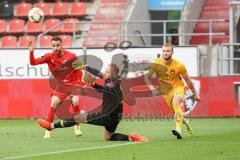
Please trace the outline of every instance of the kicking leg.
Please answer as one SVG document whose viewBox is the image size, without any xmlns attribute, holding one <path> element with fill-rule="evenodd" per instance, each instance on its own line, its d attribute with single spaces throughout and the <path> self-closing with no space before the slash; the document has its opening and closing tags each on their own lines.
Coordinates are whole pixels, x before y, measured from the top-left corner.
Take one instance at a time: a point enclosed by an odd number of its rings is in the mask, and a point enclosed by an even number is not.
<svg viewBox="0 0 240 160">
<path fill-rule="evenodd" d="M 50 123 L 53 123 L 53 121 L 55 117 L 55 110 L 57 106 L 61 103 L 61 101 L 58 97 L 53 95 L 51 98 L 51 103 L 48 111 L 46 117 L 46 121 Z M 47 130 L 46 130 L 43 138 L 50 138 L 51 136 L 51 132 Z"/>
</svg>

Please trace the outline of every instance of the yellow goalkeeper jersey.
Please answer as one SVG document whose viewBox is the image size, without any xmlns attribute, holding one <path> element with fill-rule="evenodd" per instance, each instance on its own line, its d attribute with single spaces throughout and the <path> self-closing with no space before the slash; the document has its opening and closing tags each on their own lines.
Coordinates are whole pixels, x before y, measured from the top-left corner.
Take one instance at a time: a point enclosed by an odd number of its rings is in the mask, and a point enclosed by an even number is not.
<svg viewBox="0 0 240 160">
<path fill-rule="evenodd" d="M 149 79 L 155 73 L 158 80 L 160 84 L 160 89 L 163 94 L 167 94 L 177 87 L 180 86 L 185 86 L 181 78 L 188 74 L 184 64 L 174 59 L 173 58 L 171 64 L 166 65 L 164 62 L 163 58 L 156 58 L 152 63 L 149 69 L 147 77 L 148 75 Z"/>
</svg>

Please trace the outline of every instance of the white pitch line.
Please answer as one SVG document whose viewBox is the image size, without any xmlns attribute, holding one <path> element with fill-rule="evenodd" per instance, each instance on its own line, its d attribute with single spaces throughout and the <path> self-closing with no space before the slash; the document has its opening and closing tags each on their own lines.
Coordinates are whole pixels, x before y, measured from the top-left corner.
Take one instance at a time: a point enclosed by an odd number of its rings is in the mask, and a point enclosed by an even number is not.
<svg viewBox="0 0 240 160">
<path fill-rule="evenodd" d="M 18 156 L 9 157 L 5 158 L 0 158 L 0 160 L 9 160 L 18 159 L 27 158 L 41 156 L 50 155 L 64 153 L 70 152 L 81 151 L 91 150 L 100 149 L 112 148 L 117 147 L 131 145 L 135 144 L 139 144 L 139 142 L 135 142 L 133 143 L 129 143 L 117 144 L 105 146 L 94 147 L 86 148 L 72 149 L 59 151 L 49 152 L 41 153 L 37 154 L 33 154 Z"/>
</svg>

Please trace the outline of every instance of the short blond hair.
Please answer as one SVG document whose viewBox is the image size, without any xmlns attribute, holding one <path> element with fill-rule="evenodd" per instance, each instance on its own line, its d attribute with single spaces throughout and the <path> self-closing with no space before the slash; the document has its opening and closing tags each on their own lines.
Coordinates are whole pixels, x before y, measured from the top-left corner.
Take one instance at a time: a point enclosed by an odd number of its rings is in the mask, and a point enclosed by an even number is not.
<svg viewBox="0 0 240 160">
<path fill-rule="evenodd" d="M 162 47 L 171 47 L 173 52 L 174 46 L 170 43 L 165 43 L 165 45 L 164 43 Z"/>
</svg>

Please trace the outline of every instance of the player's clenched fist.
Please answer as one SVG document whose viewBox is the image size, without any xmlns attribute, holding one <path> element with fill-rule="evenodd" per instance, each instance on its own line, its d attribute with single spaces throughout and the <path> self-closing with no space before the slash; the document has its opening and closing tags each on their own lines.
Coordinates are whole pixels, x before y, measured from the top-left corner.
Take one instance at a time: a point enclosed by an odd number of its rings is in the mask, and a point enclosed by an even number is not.
<svg viewBox="0 0 240 160">
<path fill-rule="evenodd" d="M 93 86 L 95 83 L 95 78 L 93 77 L 89 74 L 83 76 L 83 81 L 86 85 Z"/>
<path fill-rule="evenodd" d="M 30 52 L 33 52 L 34 48 L 33 46 L 33 42 L 31 41 L 29 41 L 28 44 L 28 48 Z"/>
</svg>

